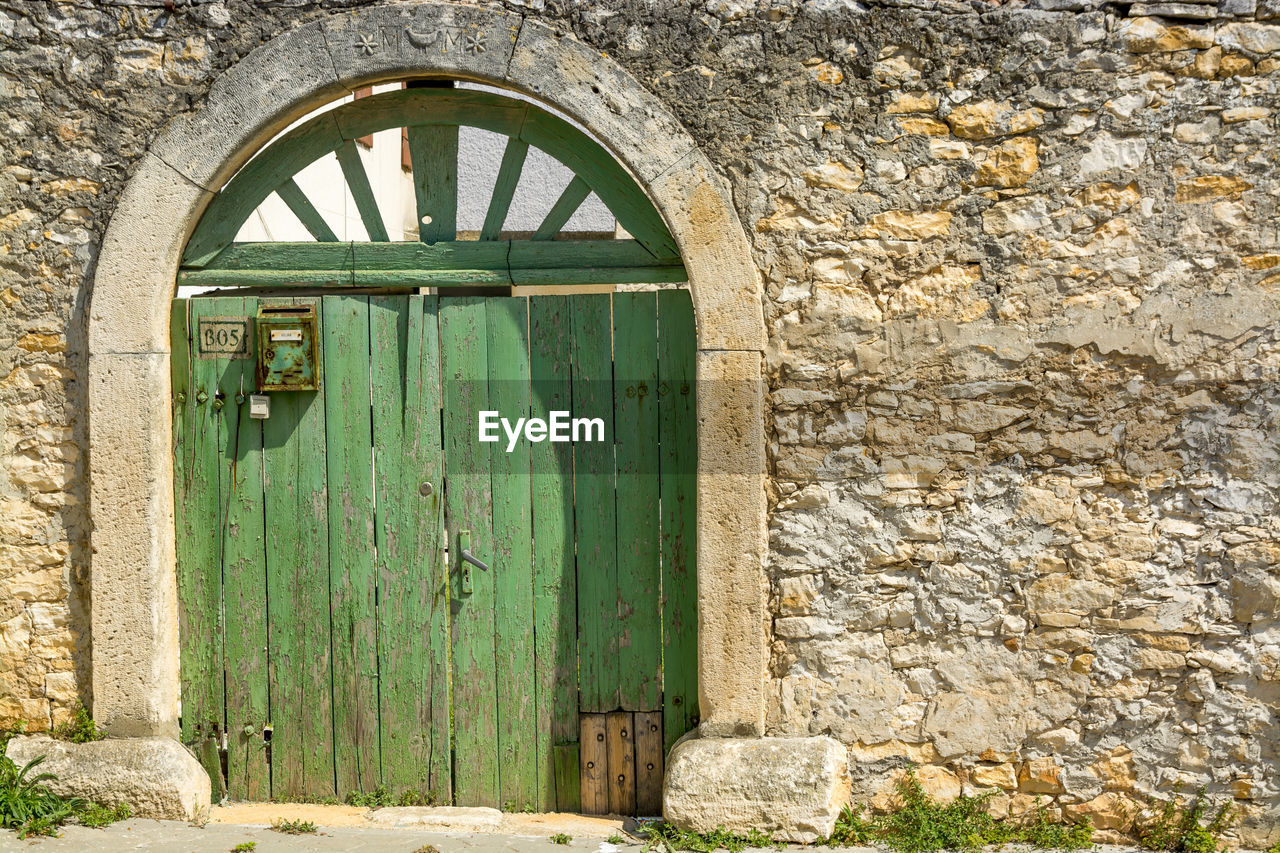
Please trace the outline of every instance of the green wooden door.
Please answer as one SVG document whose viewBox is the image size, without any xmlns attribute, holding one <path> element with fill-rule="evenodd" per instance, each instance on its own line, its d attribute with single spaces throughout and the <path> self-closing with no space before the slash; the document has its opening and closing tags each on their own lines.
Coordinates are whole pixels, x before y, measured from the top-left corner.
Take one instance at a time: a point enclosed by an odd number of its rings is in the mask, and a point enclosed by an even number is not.
<svg viewBox="0 0 1280 853">
<path fill-rule="evenodd" d="M 183 733 L 231 799 L 344 797 L 385 787 L 399 801 L 638 814 L 659 812 L 663 755 L 676 738 L 697 724 L 694 495 L 696 465 L 692 310 L 686 290 L 641 293 L 520 297 L 356 295 L 260 300 L 315 304 L 320 324 L 322 384 L 317 392 L 273 392 L 268 419 L 249 418 L 248 396 L 256 392 L 253 351 L 213 335 L 257 314 L 258 298 L 202 297 L 174 302 L 174 454 L 181 622 Z M 593 440 L 554 442 L 534 431 L 481 442 L 478 419 L 487 410 L 505 419 L 570 417 L 600 421 Z M 485 568 L 462 561 L 463 549 Z"/>
</svg>

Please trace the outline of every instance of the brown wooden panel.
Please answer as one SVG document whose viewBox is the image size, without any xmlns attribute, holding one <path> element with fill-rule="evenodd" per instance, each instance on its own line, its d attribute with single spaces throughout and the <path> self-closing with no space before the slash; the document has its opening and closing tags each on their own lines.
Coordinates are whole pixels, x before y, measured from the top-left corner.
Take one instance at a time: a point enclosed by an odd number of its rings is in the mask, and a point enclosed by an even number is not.
<svg viewBox="0 0 1280 853">
<path fill-rule="evenodd" d="M 660 816 L 662 811 L 663 757 L 663 711 L 635 712 L 634 717 L 636 810 L 637 816 Z"/>
<path fill-rule="evenodd" d="M 608 758 L 606 739 L 606 714 L 581 714 L 580 719 L 580 792 L 582 812 L 586 814 L 605 814 L 609 813 Z"/>
<path fill-rule="evenodd" d="M 633 713 L 624 711 L 616 711 L 606 714 L 606 738 L 608 765 L 607 775 L 610 814 L 629 816 L 635 815 L 636 802 L 634 724 Z"/>
</svg>

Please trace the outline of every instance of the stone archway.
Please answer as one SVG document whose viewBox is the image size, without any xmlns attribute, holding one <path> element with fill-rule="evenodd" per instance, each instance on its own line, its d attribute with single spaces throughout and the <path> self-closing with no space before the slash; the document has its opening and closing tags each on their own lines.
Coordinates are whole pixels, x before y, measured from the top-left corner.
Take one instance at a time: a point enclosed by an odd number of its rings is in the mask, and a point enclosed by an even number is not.
<svg viewBox="0 0 1280 853">
<path fill-rule="evenodd" d="M 763 736 L 767 646 L 763 567 L 766 543 L 761 355 L 764 339 L 760 285 L 726 188 L 692 140 L 663 106 L 624 71 L 600 53 L 539 23 L 501 11 L 435 3 L 412 3 L 339 14 L 286 32 L 244 58 L 215 82 L 202 109 L 175 117 L 140 161 L 117 206 L 104 239 L 90 301 L 89 326 L 93 685 L 95 718 L 114 736 L 175 738 L 179 712 L 178 629 L 170 431 L 169 310 L 181 251 L 205 208 L 226 180 L 280 129 L 309 110 L 364 85 L 384 80 L 436 75 L 469 79 L 517 90 L 544 100 L 591 130 L 636 177 L 665 219 L 681 250 L 693 292 L 698 338 L 698 510 L 700 734 L 705 737 Z"/>
</svg>

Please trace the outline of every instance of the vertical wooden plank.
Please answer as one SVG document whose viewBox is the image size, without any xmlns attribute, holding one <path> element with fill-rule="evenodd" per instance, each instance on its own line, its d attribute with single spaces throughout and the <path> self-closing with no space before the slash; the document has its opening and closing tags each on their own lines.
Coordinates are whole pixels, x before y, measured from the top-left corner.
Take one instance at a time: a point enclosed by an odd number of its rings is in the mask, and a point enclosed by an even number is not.
<svg viewBox="0 0 1280 853">
<path fill-rule="evenodd" d="M 493 578 L 495 589 L 495 643 L 497 674 L 497 710 L 501 804 L 517 809 L 532 808 L 537 804 L 537 758 L 533 580 L 530 463 L 530 443 L 522 436 L 512 443 L 501 429 L 499 441 L 489 444 L 493 503 Z M 489 407 L 514 424 L 530 414 L 530 372 L 528 300 L 523 297 L 491 297 L 486 302 Z"/>
<path fill-rule="evenodd" d="M 605 425 L 605 441 L 574 441 L 575 517 L 578 601 L 580 709 L 585 712 L 606 712 L 619 706 L 619 687 L 616 525 L 614 490 L 612 360 L 610 298 L 608 294 L 573 296 L 573 418 L 601 418 Z"/>
<path fill-rule="evenodd" d="M 458 126 L 434 125 L 415 125 L 407 128 L 420 238 L 423 242 L 432 243 L 443 240 L 452 241 L 456 238 Z"/>
<path fill-rule="evenodd" d="M 509 137 L 506 146 L 480 235 L 480 240 L 494 240 L 500 234 L 511 204 L 528 150 L 528 143 L 514 137 Z"/>
<path fill-rule="evenodd" d="M 609 814 L 608 755 L 606 739 L 606 715 L 585 713 L 580 716 L 580 795 L 582 812 L 586 814 Z"/>
<path fill-rule="evenodd" d="M 581 780 L 580 757 L 580 747 L 576 739 L 579 735 L 575 732 L 575 741 L 553 746 L 552 755 L 555 799 L 551 805 L 544 808 L 544 811 L 555 811 L 576 813 L 583 811 L 580 790 Z"/>
<path fill-rule="evenodd" d="M 272 792 L 275 797 L 336 796 L 334 777 L 329 607 L 328 510 L 325 457 L 324 390 L 316 392 L 283 392 L 272 394 L 271 417 L 264 421 L 265 544 L 268 587 L 270 702 L 273 714 L 272 755 Z M 271 299 L 274 304 L 316 304 L 314 299 Z"/>
<path fill-rule="evenodd" d="M 225 621 L 228 797 L 235 799 L 263 801 L 270 798 L 270 769 L 262 729 L 269 719 L 267 640 L 268 627 L 262 453 L 262 420 L 249 418 L 248 395 L 255 391 L 255 365 L 250 334 L 250 358 L 233 362 L 234 369 L 224 374 L 223 389 L 227 396 L 224 412 L 229 434 L 222 467 L 226 518 L 222 529 Z M 233 315 L 251 318 L 256 315 L 257 299 L 241 298 Z"/>
<path fill-rule="evenodd" d="M 661 710 L 634 713 L 635 739 L 636 811 L 638 816 L 660 816 L 662 812 L 662 795 L 664 764 L 664 742 L 662 728 L 663 716 Z"/>
<path fill-rule="evenodd" d="M 204 767 L 210 778 L 212 803 L 220 803 L 226 795 L 226 790 L 221 769 L 221 759 L 218 738 L 209 737 L 201 740 L 198 745 L 197 758 L 200 764 Z"/>
<path fill-rule="evenodd" d="M 490 468 L 490 445 L 478 441 L 478 413 L 490 409 L 487 385 L 487 323 L 484 297 L 458 297 L 442 300 L 439 307 L 443 416 L 444 463 L 448 478 L 445 511 L 452 575 L 451 600 L 452 690 L 455 725 L 455 799 L 461 804 L 500 807 L 498 754 L 497 691 L 495 664 L 494 572 L 471 568 L 471 592 L 463 594 L 460 531 L 470 531 L 470 550 L 480 561 L 494 565 Z"/>
<path fill-rule="evenodd" d="M 658 308 L 661 534 L 663 642 L 664 752 L 669 750 L 676 740 L 698 724 L 697 652 L 696 493 L 697 444 L 695 355 L 696 341 L 692 305 L 688 290 L 665 290 L 658 292 Z"/>
<path fill-rule="evenodd" d="M 546 441 L 531 446 L 535 605 L 535 640 L 539 798 L 541 810 L 575 811 L 580 807 L 576 747 L 579 735 L 576 588 L 574 563 L 573 452 L 570 443 Z M 571 296 L 532 296 L 530 302 L 530 334 L 531 416 L 549 420 L 552 412 L 572 411 L 571 388 Z M 558 774 L 559 762 L 553 757 L 572 748 L 573 753 L 572 774 Z M 558 780 L 571 778 L 567 788 Z"/>
<path fill-rule="evenodd" d="M 180 667 L 182 704 L 182 739 L 200 753 L 199 742 L 219 736 L 225 721 L 222 673 L 221 599 L 219 457 L 219 415 L 216 411 L 219 361 L 199 358 L 199 317 L 216 315 L 212 300 L 203 299 L 175 303 L 171 318 L 174 342 L 173 385 L 178 414 L 174 426 L 181 431 L 175 437 L 175 514 L 179 592 Z"/>
<path fill-rule="evenodd" d="M 633 713 L 625 711 L 616 711 L 606 714 L 607 781 L 609 804 L 609 813 L 633 817 L 636 813 L 635 757 Z"/>
<path fill-rule="evenodd" d="M 333 673 L 333 735 L 338 797 L 352 791 L 369 791 L 380 785 L 376 619 L 376 583 L 374 563 L 374 510 L 370 392 L 369 297 L 333 295 L 322 298 L 324 336 L 321 349 L 324 388 L 328 513 L 328 581 L 330 592 L 331 649 Z"/>
<path fill-rule="evenodd" d="M 384 782 L 397 794 L 405 790 L 434 794 L 444 803 L 452 801 L 448 647 L 448 590 L 441 551 L 441 498 L 444 488 L 441 453 L 439 346 L 436 296 L 371 296 L 370 306 L 377 517 L 375 531 L 379 560 L 379 657 L 381 708 L 380 721 Z"/>
<path fill-rule="evenodd" d="M 660 571 L 659 558 L 658 402 L 656 291 L 613 294 L 615 443 L 616 449 L 617 552 L 620 700 L 622 709 L 648 711 L 661 707 Z"/>
</svg>

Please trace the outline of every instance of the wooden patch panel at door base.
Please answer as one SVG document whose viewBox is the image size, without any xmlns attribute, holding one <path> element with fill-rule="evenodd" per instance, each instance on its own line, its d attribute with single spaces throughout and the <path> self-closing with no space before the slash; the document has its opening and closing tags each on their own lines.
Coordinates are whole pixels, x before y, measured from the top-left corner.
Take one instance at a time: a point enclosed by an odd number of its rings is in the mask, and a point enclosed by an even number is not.
<svg viewBox="0 0 1280 853">
<path fill-rule="evenodd" d="M 581 800 L 583 813 L 648 817 L 660 815 L 662 810 L 663 748 L 662 711 L 640 712 L 615 711 L 600 714 L 581 713 Z"/>
</svg>

